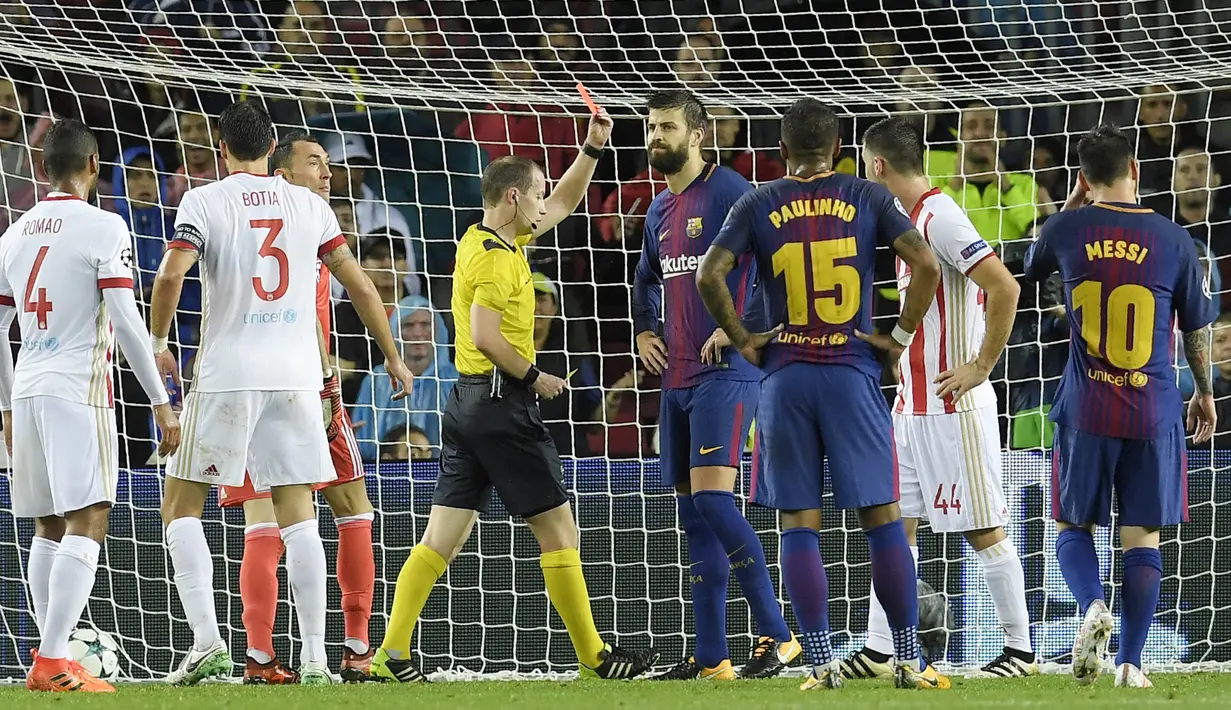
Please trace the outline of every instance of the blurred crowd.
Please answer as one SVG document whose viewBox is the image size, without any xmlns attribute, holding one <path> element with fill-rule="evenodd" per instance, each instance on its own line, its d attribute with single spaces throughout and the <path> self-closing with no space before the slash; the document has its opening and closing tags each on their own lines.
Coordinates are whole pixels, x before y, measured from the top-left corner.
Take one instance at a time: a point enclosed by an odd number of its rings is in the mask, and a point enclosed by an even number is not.
<svg viewBox="0 0 1231 710">
<path fill-rule="evenodd" d="M 808 75 L 837 95 L 867 96 L 872 88 L 899 96 L 895 100 L 841 103 L 843 148 L 834 169 L 855 174 L 861 131 L 887 112 L 914 115 L 929 144 L 926 166 L 931 181 L 965 207 L 978 230 L 1017 274 L 1031 239 L 1064 201 L 1076 176 L 1074 149 L 1081 132 L 1107 118 L 1132 129 L 1139 149 L 1141 202 L 1187 227 L 1209 265 L 1212 287 L 1229 311 L 1214 327 L 1215 380 L 1224 422 L 1215 446 L 1231 447 L 1231 365 L 1231 295 L 1221 290 L 1231 273 L 1231 207 L 1222 186 L 1231 134 L 1231 92 L 1174 83 L 1095 93 L 1025 96 L 1018 102 L 940 101 L 953 81 L 1099 60 L 1139 27 L 1117 26 L 1086 7 L 1041 2 L 993 3 L 867 2 L 868 12 L 824 13 L 821 1 L 582 2 L 390 2 L 211 0 L 0 1 L 0 30 L 32 38 L 74 37 L 142 72 L 0 60 L 0 229 L 48 193 L 39 147 L 54 116 L 80 117 L 99 133 L 104 168 L 99 204 L 125 218 L 133 232 L 141 302 L 145 302 L 183 193 L 226 175 L 216 149 L 218 112 L 239 96 L 264 102 L 279 128 L 308 128 L 330 154 L 332 206 L 349 242 L 383 297 L 417 385 L 409 400 L 394 402 L 381 360 L 339 284 L 333 284 L 334 331 L 331 343 L 363 456 L 369 462 L 437 457 L 441 411 L 454 381 L 449 310 L 453 249 L 457 235 L 480 215 L 478 175 L 489 160 L 512 153 L 537 161 L 553 181 L 573 162 L 585 127 L 577 111 L 549 97 L 581 80 L 598 94 L 682 85 L 705 96 L 712 118 L 706 155 L 757 183 L 782 177 L 773 112 L 739 98 L 751 86 L 764 97 Z M 654 454 L 659 382 L 639 369 L 633 356 L 630 293 L 645 212 L 666 183 L 645 162 L 643 120 L 633 106 L 611 106 L 617 127 L 583 208 L 529 248 L 537 296 L 535 337 L 540 368 L 561 375 L 576 370 L 568 396 L 542 403 L 543 414 L 563 455 L 634 457 Z M 1018 449 L 1051 445 L 1048 409 L 1067 356 L 1068 329 L 1059 282 L 1025 288 L 1009 351 L 993 377 L 999 390 L 1005 445 Z M 124 466 L 143 466 L 153 453 L 151 425 L 140 388 L 122 363 L 118 378 Z M 188 285 L 174 328 L 179 356 L 189 374 L 199 333 L 200 287 Z M 891 253 L 878 260 L 877 321 L 890 326 L 898 308 Z M 156 66 L 216 67 L 187 79 L 153 71 Z M 517 102 L 470 100 L 484 91 L 524 97 Z M 1179 13 L 1195 37 L 1209 19 Z M 1192 377 L 1180 368 L 1177 380 L 1189 395 Z M 883 384 L 891 392 L 897 371 L 886 367 Z"/>
</svg>

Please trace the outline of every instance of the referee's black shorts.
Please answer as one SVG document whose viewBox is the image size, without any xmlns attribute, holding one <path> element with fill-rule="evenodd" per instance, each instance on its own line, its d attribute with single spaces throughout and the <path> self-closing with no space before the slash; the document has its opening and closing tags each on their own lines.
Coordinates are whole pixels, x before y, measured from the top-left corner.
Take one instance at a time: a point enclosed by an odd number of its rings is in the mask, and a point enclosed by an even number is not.
<svg viewBox="0 0 1231 710">
<path fill-rule="evenodd" d="M 518 381 L 498 376 L 494 386 L 492 376 L 462 375 L 451 393 L 442 417 L 442 449 L 439 472 L 432 504 L 486 512 L 493 486 L 497 491 L 510 514 L 528 518 L 553 509 L 567 502 L 558 452 L 541 417 L 535 394 Z"/>
</svg>

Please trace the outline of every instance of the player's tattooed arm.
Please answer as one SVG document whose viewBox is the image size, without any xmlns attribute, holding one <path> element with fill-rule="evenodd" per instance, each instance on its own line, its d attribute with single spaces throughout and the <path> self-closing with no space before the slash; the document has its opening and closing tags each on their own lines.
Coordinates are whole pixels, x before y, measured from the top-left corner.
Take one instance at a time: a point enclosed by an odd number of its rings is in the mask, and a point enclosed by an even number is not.
<svg viewBox="0 0 1231 710">
<path fill-rule="evenodd" d="M 727 276 L 735 267 L 737 263 L 735 255 L 727 249 L 717 246 L 710 246 L 697 270 L 696 281 L 699 294 L 707 310 L 725 332 L 734 347 L 743 348 L 749 341 L 750 333 L 740 319 L 727 283 Z"/>
<path fill-rule="evenodd" d="M 910 268 L 910 282 L 906 291 L 897 325 L 908 333 L 914 333 L 918 327 L 935 297 L 935 293 L 940 281 L 940 265 L 931 248 L 918 230 L 910 229 L 897 238 L 893 244 L 896 253 Z"/>
<path fill-rule="evenodd" d="M 1209 328 L 1201 328 L 1201 329 L 1183 334 L 1183 345 L 1185 356 L 1193 377 L 1196 393 L 1203 395 L 1212 395 L 1212 380 L 1210 368 L 1211 363 L 1210 332 Z"/>
<path fill-rule="evenodd" d="M 338 274 L 344 267 L 347 262 L 356 262 L 355 258 L 348 245 L 344 243 L 325 254 L 322 260 L 332 274 Z"/>
</svg>

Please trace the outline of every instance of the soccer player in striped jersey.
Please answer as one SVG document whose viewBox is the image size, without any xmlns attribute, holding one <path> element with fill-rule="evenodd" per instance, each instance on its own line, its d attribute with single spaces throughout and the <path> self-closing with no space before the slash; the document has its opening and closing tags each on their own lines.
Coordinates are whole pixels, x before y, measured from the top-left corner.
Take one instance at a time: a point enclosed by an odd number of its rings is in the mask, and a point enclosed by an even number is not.
<svg viewBox="0 0 1231 710">
<path fill-rule="evenodd" d="M 955 201 L 930 185 L 924 173 L 923 138 L 909 120 L 889 117 L 866 131 L 862 153 L 868 178 L 887 187 L 903 205 L 911 205 L 910 219 L 933 249 L 941 265 L 941 283 L 915 337 L 898 365 L 900 376 L 893 412 L 902 510 L 912 553 L 917 560 L 916 530 L 920 519 L 926 517 L 935 533 L 961 533 L 975 549 L 1005 634 L 1004 652 L 984 666 L 980 674 L 990 677 L 1038 675 L 1030 635 L 1023 569 L 1016 549 L 1003 528 L 1009 517 L 1002 489 L 1000 443 L 996 398 L 988 376 L 1003 352 L 1013 325 L 1020 288 L 1013 277 Z M 885 612 L 872 590 L 866 645 L 843 661 L 843 674 L 855 678 L 891 676 L 893 643 Z M 912 279 L 909 265 L 897 259 L 897 283 L 903 297 Z"/>
<path fill-rule="evenodd" d="M 0 401 L 5 439 L 12 461 L 12 514 L 35 522 L 26 570 L 41 643 L 26 681 L 32 691 L 115 692 L 113 687 L 67 657 L 69 636 L 78 623 L 95 583 L 97 564 L 118 482 L 118 445 L 111 376 L 116 338 L 151 404 L 163 436 L 159 454 L 175 452 L 181 428 L 158 372 L 134 295 L 131 234 L 121 218 L 92 206 L 99 170 L 98 146 L 94 134 L 78 120 L 58 120 L 47 135 L 42 157 L 53 191 L 17 221 L 0 238 L 0 330 L 6 337 L 0 345 Z M 15 371 L 6 335 L 17 316 L 23 340 Z"/>
<path fill-rule="evenodd" d="M 869 542 L 873 583 L 885 608 L 894 641 L 896 686 L 904 688 L 949 688 L 949 680 L 927 665 L 919 653 L 916 573 L 897 502 L 897 474 L 890 414 L 879 385 L 882 368 L 872 348 L 885 349 L 894 361 L 909 344 L 930 306 L 941 276 L 936 258 L 893 195 L 876 183 L 831 171 L 840 148 L 836 113 L 815 99 L 800 99 L 787 110 L 781 124 L 781 149 L 789 175 L 746 194 L 736 203 L 697 272 L 698 289 L 706 307 L 746 359 L 764 359 L 757 440 L 752 479 L 753 503 L 780 510 L 782 575 L 797 618 L 812 672 L 801 689 L 841 687 L 842 677 L 829 640 L 827 578 L 818 547 L 826 456 L 836 507 L 855 510 Z M 892 246 L 913 272 L 893 335 L 871 335 L 873 268 L 877 246 Z M 749 255 L 756 258 L 774 329 L 753 334 L 741 321 L 728 284 L 728 275 Z"/>
<path fill-rule="evenodd" d="M 706 162 L 702 156 L 707 112 L 699 99 L 685 90 L 653 93 L 648 100 L 648 151 L 651 166 L 665 175 L 669 186 L 652 201 L 646 216 L 643 247 L 634 285 L 634 312 L 639 354 L 647 369 L 664 378 L 659 425 L 662 481 L 676 489 L 679 520 L 686 537 L 696 636 L 696 651 L 658 678 L 664 680 L 706 679 L 725 680 L 737 678 L 728 653 L 726 631 L 726 592 L 731 571 L 745 593 L 758 629 L 758 642 L 739 675 L 748 678 L 773 677 L 801 654 L 801 647 L 787 626 L 776 597 L 759 538 L 736 504 L 733 492 L 751 422 L 757 407 L 759 371 L 732 348 L 721 349 L 713 359 L 703 352 L 716 325 L 698 296 L 693 273 L 734 203 L 752 188 L 748 181 L 731 169 Z M 751 258 L 745 258 L 726 279 L 737 294 L 742 313 L 753 295 L 754 271 Z"/>
<path fill-rule="evenodd" d="M 330 505 L 338 533 L 336 577 L 340 589 L 345 635 L 340 671 L 345 682 L 365 682 L 374 652 L 369 645 L 368 629 L 373 595 L 375 569 L 372 536 L 374 513 L 363 479 L 364 468 L 348 415 L 342 405 L 338 375 L 329 359 L 328 342 L 332 312 L 331 275 L 325 264 L 319 262 L 316 284 L 316 310 L 318 342 L 324 372 L 331 373 L 324 380 L 320 397 L 329 404 L 330 418 L 326 424 L 330 456 L 336 478 L 314 486 Z M 242 506 L 245 522 L 244 551 L 240 569 L 240 591 L 247 644 L 244 683 L 276 685 L 298 683 L 298 673 L 284 667 L 274 652 L 272 638 L 278 599 L 277 567 L 284 553 L 270 491 L 256 491 L 249 475 L 242 486 L 219 488 L 219 505 L 224 508 Z M 305 131 L 291 131 L 280 139 L 269 162 L 276 175 L 319 194 L 327 203 L 330 193 L 329 157 L 322 146 Z"/>
<path fill-rule="evenodd" d="M 1198 444 L 1210 440 L 1216 421 L 1210 366 L 1209 325 L 1218 314 L 1191 235 L 1174 222 L 1136 203 L 1139 168 L 1132 141 L 1115 126 L 1099 125 L 1077 143 L 1081 173 L 1063 211 L 1049 219 L 1025 258 L 1026 278 L 1039 282 L 1058 270 L 1064 282 L 1071 335 L 1068 361 L 1049 416 L 1056 424 L 1052 465 L 1052 515 L 1059 531 L 1055 556 L 1084 617 L 1073 648 L 1073 674 L 1082 685 L 1098 679 L 1114 623 L 1105 599 L 1091 528 L 1109 524 L 1114 490 L 1122 549 L 1121 615 L 1115 686 L 1143 688 L 1153 685 L 1141 669 L 1142 653 L 1159 598 L 1162 563 L 1159 550 L 1159 529 L 1187 520 L 1186 440 L 1182 398 L 1175 381 L 1173 331 L 1178 326 L 1197 391 L 1188 406 L 1188 426 Z"/>
</svg>

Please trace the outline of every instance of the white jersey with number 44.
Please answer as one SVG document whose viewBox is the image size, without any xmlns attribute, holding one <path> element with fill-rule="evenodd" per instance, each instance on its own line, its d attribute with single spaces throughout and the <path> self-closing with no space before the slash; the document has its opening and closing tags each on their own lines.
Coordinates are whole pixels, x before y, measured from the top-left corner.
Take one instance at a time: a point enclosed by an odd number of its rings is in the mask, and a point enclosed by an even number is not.
<svg viewBox="0 0 1231 710">
<path fill-rule="evenodd" d="M 178 209 L 174 236 L 168 247 L 198 250 L 203 292 L 200 347 L 196 359 L 194 392 L 221 392 L 248 390 L 320 390 L 321 370 L 315 329 L 317 260 L 345 242 L 336 219 L 327 202 L 307 188 L 294 185 L 279 177 L 234 173 L 220 181 L 187 191 Z"/>
<path fill-rule="evenodd" d="M 936 254 L 941 267 L 941 280 L 934 300 L 917 330 L 914 339 L 899 360 L 899 382 L 894 410 L 898 414 L 929 415 L 976 410 L 996 400 L 991 384 L 985 381 L 955 402 L 951 397 L 937 398 L 935 381 L 940 373 L 964 364 L 977 356 L 985 334 L 985 319 L 982 290 L 967 276 L 984 259 L 995 257 L 995 251 L 978 233 L 961 207 L 937 188 L 925 193 L 910 213 L 912 221 Z M 897 284 L 901 301 L 910 282 L 910 269 L 899 257 L 896 262 Z"/>
<path fill-rule="evenodd" d="M 124 220 L 65 193 L 53 192 L 14 223 L 0 239 L 0 303 L 16 306 L 22 341 L 20 354 L 15 368 L 12 399 L 45 395 L 97 407 L 114 406 L 111 376 L 114 335 L 101 290 L 108 288 L 133 288 L 131 238 Z"/>
</svg>

